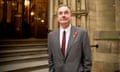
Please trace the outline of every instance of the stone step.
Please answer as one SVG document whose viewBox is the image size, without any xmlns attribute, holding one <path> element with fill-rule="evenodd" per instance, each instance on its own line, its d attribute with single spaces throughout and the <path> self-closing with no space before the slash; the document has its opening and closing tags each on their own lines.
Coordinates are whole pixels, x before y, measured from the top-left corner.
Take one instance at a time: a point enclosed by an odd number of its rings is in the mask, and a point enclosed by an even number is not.
<svg viewBox="0 0 120 72">
<path fill-rule="evenodd" d="M 15 70 L 18 70 L 28 68 L 36 67 L 39 66 L 37 67 L 42 66 L 48 65 L 48 61 L 46 60 L 42 60 L 44 61 L 39 61 L 27 62 L 14 64 L 5 65 L 1 65 L 0 68 L 0 72 L 11 71 L 11 72 Z"/>
<path fill-rule="evenodd" d="M 2 50 L 1 49 L 0 54 L 7 53 L 14 53 L 21 52 L 25 52 L 38 51 L 47 51 L 49 49 L 45 48 L 34 48 L 30 49 L 17 49 L 13 50 L 15 49 L 11 50 Z"/>
<path fill-rule="evenodd" d="M 38 43 L 36 44 L 10 44 L 0 45 L 0 48 L 5 47 L 21 47 L 34 46 L 47 46 L 47 43 Z"/>
<path fill-rule="evenodd" d="M 29 51 L 23 52 L 19 52 L 15 53 L 17 52 L 11 53 L 2 53 L 0 54 L 0 58 L 8 57 L 19 56 L 31 55 L 40 54 L 47 54 L 48 53 L 47 50 L 39 50 L 37 51 Z"/>
<path fill-rule="evenodd" d="M 30 58 L 26 59 L 28 58 L 25 59 L 17 60 L 8 61 L 4 62 L 0 62 L 0 65 L 6 65 L 15 64 L 28 62 L 32 62 L 39 61 L 48 60 L 48 59 L 47 55 L 46 57 L 42 57 Z"/>
<path fill-rule="evenodd" d="M 48 72 L 47 69 L 48 69 L 48 65 L 41 65 L 43 66 L 32 67 L 21 69 L 20 69 L 9 71 L 7 72 L 30 72 L 35 71 L 36 72 L 43 71 Z"/>
<path fill-rule="evenodd" d="M 31 71 L 29 72 L 48 72 L 48 68 L 44 69 L 43 69 Z"/>
<path fill-rule="evenodd" d="M 22 56 L 18 56 L 10 57 L 0 58 L 0 62 L 4 62 L 11 61 L 19 60 L 32 59 L 37 58 L 48 57 L 48 54 L 38 54 L 34 55 L 30 55 Z"/>
<path fill-rule="evenodd" d="M 31 44 L 35 43 L 33 44 L 38 43 L 47 43 L 47 39 L 39 39 L 31 38 L 29 39 L 2 39 L 0 40 L 0 44 L 28 44 L 33 43 Z"/>
<path fill-rule="evenodd" d="M 47 39 L 44 40 L 44 39 L 18 39 L 14 40 L 16 39 L 11 39 L 13 40 L 0 40 L 0 72 L 25 72 L 36 71 L 40 70 L 42 71 L 46 69 L 48 69 L 48 54 L 47 43 Z"/>
<path fill-rule="evenodd" d="M 39 48 L 47 48 L 47 46 L 22 46 L 24 47 L 19 46 L 17 47 L 4 47 L 0 48 L 0 51 L 5 50 L 9 50 L 22 49 L 26 49 Z"/>
</svg>

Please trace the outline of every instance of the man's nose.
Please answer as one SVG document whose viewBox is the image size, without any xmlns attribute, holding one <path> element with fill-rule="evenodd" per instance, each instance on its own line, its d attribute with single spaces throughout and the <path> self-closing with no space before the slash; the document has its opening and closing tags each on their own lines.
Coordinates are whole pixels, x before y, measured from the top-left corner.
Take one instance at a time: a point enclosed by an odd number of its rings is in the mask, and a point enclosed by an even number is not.
<svg viewBox="0 0 120 72">
<path fill-rule="evenodd" d="M 64 18 L 65 14 L 65 13 L 63 13 L 62 15 Z"/>
</svg>

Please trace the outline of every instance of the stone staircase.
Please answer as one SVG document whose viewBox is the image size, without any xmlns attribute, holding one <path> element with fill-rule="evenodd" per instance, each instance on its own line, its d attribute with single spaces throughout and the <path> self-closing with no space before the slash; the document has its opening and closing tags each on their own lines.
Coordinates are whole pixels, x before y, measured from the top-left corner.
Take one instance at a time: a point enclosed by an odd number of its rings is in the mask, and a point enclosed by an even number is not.
<svg viewBox="0 0 120 72">
<path fill-rule="evenodd" d="M 48 72 L 48 54 L 47 43 L 47 39 L 36 39 L 32 38 L 30 39 L 12 39 L 0 40 L 0 72 Z"/>
</svg>

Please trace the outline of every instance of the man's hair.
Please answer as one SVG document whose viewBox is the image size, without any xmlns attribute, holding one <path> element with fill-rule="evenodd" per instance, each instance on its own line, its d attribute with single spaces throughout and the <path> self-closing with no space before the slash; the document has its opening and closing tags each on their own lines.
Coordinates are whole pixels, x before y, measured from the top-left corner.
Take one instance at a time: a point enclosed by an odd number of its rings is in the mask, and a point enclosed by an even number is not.
<svg viewBox="0 0 120 72">
<path fill-rule="evenodd" d="M 67 5 L 63 4 L 60 4 L 57 9 L 57 10 L 62 7 L 68 7 L 66 8 L 70 9 L 71 12 L 71 8 Z"/>
<path fill-rule="evenodd" d="M 70 11 L 72 13 L 71 9 L 68 5 L 62 4 L 60 4 L 57 9 L 57 12 L 59 8 L 63 7 L 67 7 Z"/>
</svg>

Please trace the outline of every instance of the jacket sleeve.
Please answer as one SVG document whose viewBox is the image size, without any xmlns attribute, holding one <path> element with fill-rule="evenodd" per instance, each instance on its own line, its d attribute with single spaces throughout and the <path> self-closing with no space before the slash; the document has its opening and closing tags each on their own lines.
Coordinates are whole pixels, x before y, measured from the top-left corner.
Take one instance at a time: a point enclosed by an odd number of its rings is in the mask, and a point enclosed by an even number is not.
<svg viewBox="0 0 120 72">
<path fill-rule="evenodd" d="M 54 68 L 54 64 L 52 52 L 51 48 L 52 46 L 51 37 L 49 33 L 48 36 L 48 60 L 49 72 L 55 72 Z"/>
<path fill-rule="evenodd" d="M 84 31 L 83 36 L 83 43 L 82 41 L 83 44 L 82 51 L 83 49 L 82 53 L 83 57 L 82 55 L 83 59 L 82 62 L 83 60 L 83 66 L 82 64 L 83 68 L 82 66 L 83 70 L 83 72 L 91 72 L 92 61 L 91 58 L 91 50 L 90 46 L 89 39 L 87 31 Z"/>
</svg>

